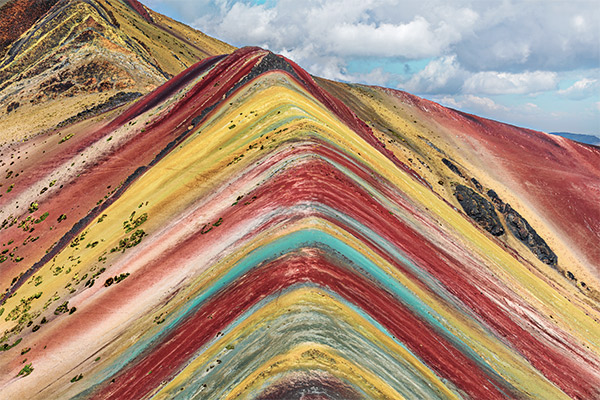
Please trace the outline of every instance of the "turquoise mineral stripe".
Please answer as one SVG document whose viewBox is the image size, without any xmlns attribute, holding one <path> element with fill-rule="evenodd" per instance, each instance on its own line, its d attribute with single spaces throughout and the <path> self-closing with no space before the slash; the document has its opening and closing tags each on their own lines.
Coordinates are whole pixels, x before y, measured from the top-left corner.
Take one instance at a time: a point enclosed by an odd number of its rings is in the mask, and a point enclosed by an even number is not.
<svg viewBox="0 0 600 400">
<path fill-rule="evenodd" d="M 318 343 L 332 347 L 346 358 L 355 362 L 379 377 L 408 399 L 439 398 L 439 393 L 431 387 L 428 380 L 424 378 L 405 361 L 385 349 L 375 346 L 362 335 L 355 328 L 330 317 L 324 310 L 317 310 L 312 303 L 310 309 L 306 306 L 296 306 L 304 311 L 282 316 L 279 320 L 269 323 L 269 332 L 257 330 L 252 332 L 240 341 L 236 341 L 233 349 L 229 351 L 225 350 L 216 356 L 222 362 L 218 363 L 212 360 L 198 368 L 194 378 L 185 382 L 183 389 L 177 389 L 177 398 L 193 399 L 195 394 L 211 398 L 221 398 L 228 388 L 237 384 L 248 375 L 253 372 L 253 368 L 245 367 L 249 362 L 245 361 L 242 352 L 253 351 L 249 358 L 260 358 L 260 364 L 291 349 L 296 345 L 307 342 Z M 252 307 L 228 326 L 222 333 L 226 335 L 265 306 L 279 297 L 305 287 L 319 289 L 357 313 L 380 332 L 418 359 L 420 359 L 393 336 L 379 323 L 359 308 L 328 288 L 309 283 L 304 283 L 291 286 L 279 293 L 268 296 Z M 216 389 L 209 384 L 205 391 L 201 386 L 214 381 L 227 383 L 220 393 L 215 393 Z M 195 354 L 194 359 L 199 356 L 219 338 L 216 338 Z M 230 359 L 235 359 L 236 365 L 241 367 L 233 371 L 227 366 Z M 451 383 L 446 386 L 455 393 L 457 397 L 461 397 Z M 261 343 L 261 349 L 252 348 L 254 343 Z M 358 344 L 371 344 L 368 348 Z M 275 341 L 270 346 L 269 337 Z M 434 371 L 430 370 L 431 374 L 436 375 Z M 233 373 L 237 372 L 237 379 Z M 305 314 L 310 316 L 302 318 Z"/>
<path fill-rule="evenodd" d="M 456 347 L 468 356 L 490 375 L 505 386 L 511 385 L 495 372 L 493 368 L 459 338 L 455 336 L 440 322 L 443 318 L 434 310 L 422 302 L 419 298 L 373 263 L 362 254 L 331 235 L 316 229 L 307 229 L 294 232 L 251 252 L 243 259 L 226 273 L 220 280 L 190 301 L 188 306 L 178 312 L 176 317 L 160 332 L 147 339 L 139 341 L 128 349 L 113 366 L 106 369 L 101 373 L 110 375 L 124 367 L 127 363 L 137 356 L 154 340 L 160 335 L 175 328 L 180 321 L 208 299 L 256 266 L 300 248 L 315 247 L 326 247 L 341 255 L 353 265 L 358 268 L 359 273 L 366 272 L 377 280 L 379 284 L 395 295 L 400 301 L 447 339 Z"/>
</svg>

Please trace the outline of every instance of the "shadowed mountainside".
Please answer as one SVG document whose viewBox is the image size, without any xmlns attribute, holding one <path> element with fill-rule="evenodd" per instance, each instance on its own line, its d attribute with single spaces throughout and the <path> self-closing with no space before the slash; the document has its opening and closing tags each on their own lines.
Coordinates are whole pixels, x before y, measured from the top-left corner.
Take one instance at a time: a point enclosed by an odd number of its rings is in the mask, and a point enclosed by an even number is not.
<svg viewBox="0 0 600 400">
<path fill-rule="evenodd" d="M 147 94 L 125 99 L 127 106 L 107 111 L 102 107 L 73 119 L 63 113 L 61 127 L 3 147 L 0 207 L 0 287 L 4 288 L 0 310 L 0 392 L 11 398 L 46 399 L 301 398 L 309 395 L 329 398 L 488 399 L 588 399 L 600 396 L 600 355 L 598 254 L 600 149 L 462 113 L 399 91 L 314 78 L 293 62 L 260 48 L 243 48 L 226 55 L 206 57 Z M 118 3 L 139 11 L 139 3 Z"/>
</svg>

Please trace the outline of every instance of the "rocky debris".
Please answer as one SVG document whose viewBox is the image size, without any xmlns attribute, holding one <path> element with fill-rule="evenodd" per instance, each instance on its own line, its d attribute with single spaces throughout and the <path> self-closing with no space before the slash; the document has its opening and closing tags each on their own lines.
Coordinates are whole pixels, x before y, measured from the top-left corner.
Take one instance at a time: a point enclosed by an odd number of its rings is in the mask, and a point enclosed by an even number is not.
<svg viewBox="0 0 600 400">
<path fill-rule="evenodd" d="M 120 70 L 106 61 L 97 60 L 93 60 L 76 69 L 66 69 L 40 83 L 38 90 L 38 94 L 34 99 L 33 104 L 49 98 L 55 98 L 61 95 L 71 96 L 82 92 L 87 93 L 108 91 L 114 88 L 121 89 L 134 86 L 133 78 L 123 71 Z"/>
<path fill-rule="evenodd" d="M 58 0 L 11 0 L 3 4 L 0 1 L 0 60 L 4 56 L 10 46 L 24 33 L 33 26 L 35 22 L 51 8 Z"/>
<path fill-rule="evenodd" d="M 422 140 L 429 146 L 441 154 L 444 154 L 445 156 L 445 152 L 439 148 L 434 144 L 426 138 L 422 136 L 418 135 L 418 138 Z M 393 133 L 393 131 L 388 129 L 389 131 Z"/>
<path fill-rule="evenodd" d="M 483 188 L 481 184 L 479 183 L 477 179 L 473 177 L 472 179 L 471 177 L 471 181 L 478 191 L 481 192 L 483 191 Z"/>
<path fill-rule="evenodd" d="M 13 112 L 12 111 L 17 109 L 20 105 L 20 103 L 18 102 L 11 102 L 7 107 L 6 112 L 7 110 L 7 113 Z"/>
<path fill-rule="evenodd" d="M 110 97 L 106 102 L 80 112 L 76 115 L 69 118 L 61 122 L 57 126 L 57 128 L 63 127 L 70 124 L 75 122 L 81 120 L 94 116 L 131 101 L 143 95 L 139 92 L 120 92 Z"/>
<path fill-rule="evenodd" d="M 495 236 L 501 236 L 505 232 L 502 224 L 492 204 L 483 197 L 468 187 L 463 185 L 457 185 L 455 195 L 466 214 L 473 219 L 488 232 Z"/>
<path fill-rule="evenodd" d="M 557 263 L 557 256 L 549 247 L 545 241 L 537 233 L 530 225 L 526 219 L 521 216 L 518 212 L 511 207 L 509 203 L 504 203 L 499 197 L 495 191 L 490 190 L 486 193 L 500 212 L 504 214 L 507 226 L 510 232 L 522 242 L 544 263 L 555 267 Z"/>
<path fill-rule="evenodd" d="M 442 158 L 442 162 L 453 172 L 462 178 L 464 178 L 464 176 L 457 166 L 447 159 L 446 158 Z"/>
<path fill-rule="evenodd" d="M 227 93 L 227 97 L 236 90 L 247 82 L 262 74 L 272 70 L 278 70 L 285 71 L 300 81 L 302 81 L 293 68 L 287 61 L 286 59 L 271 52 L 269 52 L 258 64 L 253 67 L 249 74 L 248 74 L 242 79 Z"/>
</svg>

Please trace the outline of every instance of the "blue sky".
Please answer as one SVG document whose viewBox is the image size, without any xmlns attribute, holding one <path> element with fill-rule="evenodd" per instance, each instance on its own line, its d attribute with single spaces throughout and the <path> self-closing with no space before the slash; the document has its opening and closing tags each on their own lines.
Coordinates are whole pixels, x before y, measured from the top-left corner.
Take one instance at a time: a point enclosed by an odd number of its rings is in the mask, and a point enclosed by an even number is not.
<svg viewBox="0 0 600 400">
<path fill-rule="evenodd" d="M 249 1 L 213 0 L 142 0 L 149 7 L 236 46 L 257 45 L 287 56 L 315 75 L 337 80 L 378 85 L 405 90 L 448 106 L 490 118 L 547 132 L 562 131 L 600 135 L 600 1 L 520 0 L 423 0 L 415 1 L 381 0 L 258 0 Z"/>
</svg>

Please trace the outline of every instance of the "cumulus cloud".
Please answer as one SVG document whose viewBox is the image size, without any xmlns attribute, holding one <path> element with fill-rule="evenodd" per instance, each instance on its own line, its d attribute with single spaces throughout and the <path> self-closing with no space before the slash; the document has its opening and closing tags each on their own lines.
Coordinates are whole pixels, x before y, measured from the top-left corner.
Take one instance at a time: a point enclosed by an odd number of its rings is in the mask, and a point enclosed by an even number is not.
<svg viewBox="0 0 600 400">
<path fill-rule="evenodd" d="M 488 95 L 515 94 L 532 94 L 555 89 L 558 83 L 558 77 L 555 72 L 547 71 L 540 71 L 517 73 L 513 73 L 490 71 L 485 71 L 474 73 L 468 71 L 459 64 L 456 54 L 439 58 L 429 62 L 425 68 L 415 74 L 407 81 L 399 85 L 403 89 L 417 93 L 439 94 L 444 93 L 458 93 Z"/>
<path fill-rule="evenodd" d="M 456 50 L 460 64 L 471 70 L 493 70 L 511 72 L 526 70 L 544 70 L 563 71 L 580 68 L 595 68 L 600 58 L 600 31 L 597 27 L 597 23 L 600 19 L 600 9 L 596 1 L 574 1 L 570 2 L 554 1 L 537 2 L 531 1 L 508 1 L 499 2 L 473 2 L 474 9 L 479 11 L 481 17 L 476 28 L 477 35 L 465 37 Z"/>
<path fill-rule="evenodd" d="M 444 16 L 426 9 L 423 14 L 409 12 L 410 17 L 402 16 L 406 9 L 393 0 L 307 0 L 300 2 L 293 0 L 280 0 L 275 3 L 257 4 L 216 0 L 219 9 L 218 13 L 199 15 L 192 24 L 203 31 L 236 45 L 259 45 L 279 53 L 288 55 L 312 73 L 326 72 L 328 78 L 348 76 L 343 70 L 348 59 L 372 57 L 412 60 L 443 55 L 466 36 L 471 35 L 479 17 L 477 13 L 467 7 L 448 8 L 442 5 L 439 10 L 444 10 Z"/>
<path fill-rule="evenodd" d="M 407 59 L 425 58 L 441 54 L 452 44 L 458 41 L 462 36 L 457 26 L 452 26 L 446 23 L 441 23 L 436 26 L 423 17 L 418 15 L 410 22 L 403 24 L 396 24 L 384 23 L 378 25 L 374 23 L 368 24 L 360 23 L 354 24 L 350 23 L 336 24 L 332 25 L 323 44 L 330 52 L 348 56 L 370 56 L 399 57 Z M 471 17 L 476 20 L 476 14 Z"/>
<path fill-rule="evenodd" d="M 455 55 L 438 58 L 428 63 L 424 69 L 415 74 L 406 82 L 400 85 L 401 88 L 411 92 L 420 93 L 456 93 L 460 90 L 468 73 L 462 69 L 458 63 Z"/>
<path fill-rule="evenodd" d="M 574 100 L 579 100 L 587 98 L 593 96 L 600 96 L 600 80 L 596 79 L 584 78 L 577 81 L 572 85 L 565 89 L 557 91 L 561 95 Z"/>
<path fill-rule="evenodd" d="M 548 122 L 550 114 L 570 102 L 584 102 L 585 109 L 596 112 L 586 123 L 594 131 L 598 131 L 596 105 L 599 91 L 600 30 L 597 23 L 600 19 L 600 8 L 595 0 L 549 1 L 506 0 L 496 2 L 473 0 L 438 0 L 401 2 L 397 0 L 199 0 L 142 0 L 152 8 L 175 11 L 183 21 L 210 35 L 237 46 L 257 45 L 289 57 L 313 74 L 331 79 L 399 87 L 417 94 L 445 98 L 448 104 L 455 97 L 454 107 L 510 118 L 518 114 L 503 108 L 501 96 L 509 96 L 519 110 L 528 111 L 528 116 L 539 115 L 540 124 Z M 567 112 L 561 116 L 553 116 L 552 124 L 566 126 L 582 119 L 575 119 Z M 547 97 L 543 106 L 533 107 L 532 98 L 541 94 Z M 388 66 L 410 64 L 410 68 L 383 68 L 386 62 Z M 575 77 L 576 82 L 565 88 L 561 81 L 572 82 Z M 556 105 L 549 108 L 548 95 Z M 383 61 L 379 66 L 373 60 Z"/>
<path fill-rule="evenodd" d="M 501 111 L 508 112 L 509 108 L 495 102 L 490 98 L 471 95 L 466 95 L 455 97 L 446 96 L 435 99 L 442 104 L 451 108 L 466 109 L 470 110 L 474 112 L 485 113 Z"/>
<path fill-rule="evenodd" d="M 539 71 L 519 73 L 512 73 L 489 71 L 477 73 L 471 76 L 464 82 L 463 91 L 467 93 L 494 94 L 532 94 L 555 89 L 558 83 L 558 78 L 556 73 L 547 71 Z"/>
</svg>

